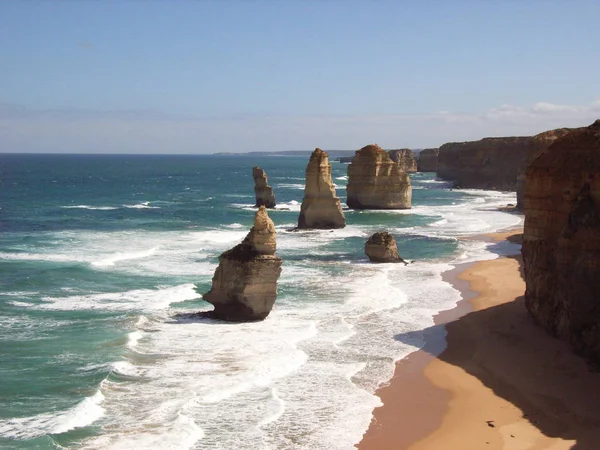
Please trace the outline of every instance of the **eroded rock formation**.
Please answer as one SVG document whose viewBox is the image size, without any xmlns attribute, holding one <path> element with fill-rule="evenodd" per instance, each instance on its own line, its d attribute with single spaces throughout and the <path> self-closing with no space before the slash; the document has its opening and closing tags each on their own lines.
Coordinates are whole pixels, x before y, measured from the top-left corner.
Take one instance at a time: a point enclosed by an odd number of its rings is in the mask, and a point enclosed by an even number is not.
<svg viewBox="0 0 600 450">
<path fill-rule="evenodd" d="M 399 255 L 394 237 L 390 233 L 383 231 L 385 232 L 378 232 L 372 235 L 367 241 L 365 245 L 365 253 L 371 262 L 382 263 L 397 263 L 401 262 L 407 264 Z"/>
<path fill-rule="evenodd" d="M 517 209 L 522 210 L 523 208 L 523 199 L 526 181 L 525 173 L 530 164 L 553 143 L 556 139 L 561 137 L 574 130 L 573 129 L 565 128 L 550 130 L 537 135 L 532 138 L 530 147 L 527 149 L 523 164 L 517 168 L 516 188 L 517 194 Z"/>
<path fill-rule="evenodd" d="M 305 192 L 298 223 L 298 228 L 303 229 L 326 229 L 343 228 L 346 224 L 340 201 L 336 196 L 335 189 L 331 177 L 331 167 L 327 153 L 318 148 L 311 155 L 309 162 L 306 169 L 306 177 Z"/>
<path fill-rule="evenodd" d="M 392 160 L 387 152 L 376 145 L 368 145 L 357 151 L 348 169 L 349 178 L 347 188 L 347 204 L 350 208 L 359 209 L 407 209 L 411 207 L 412 190 L 409 176 L 399 165 Z"/>
<path fill-rule="evenodd" d="M 531 164 L 526 173 L 527 182 L 524 195 L 525 219 L 523 245 L 522 249 L 526 284 L 525 302 L 528 310 L 538 323 L 555 335 L 570 342 L 575 349 L 600 364 L 600 120 L 589 127 L 575 130 L 558 139 Z"/>
<path fill-rule="evenodd" d="M 417 162 L 417 168 L 419 172 L 437 172 L 438 166 L 438 162 L 439 148 L 423 149 L 419 154 Z"/>
<path fill-rule="evenodd" d="M 388 151 L 390 158 L 394 161 L 398 163 L 402 170 L 408 173 L 413 173 L 417 171 L 417 163 L 414 157 L 412 150 L 408 149 L 401 149 L 397 150 L 390 150 Z"/>
<path fill-rule="evenodd" d="M 262 320 L 270 313 L 277 296 L 277 281 L 280 275 L 282 262 L 281 258 L 275 255 L 276 247 L 276 232 L 275 227 L 264 206 L 261 206 L 256 214 L 253 227 L 242 243 L 221 254 L 219 258 L 219 263 L 212 280 L 212 289 L 202 297 L 214 306 L 211 316 L 218 319 L 237 322 Z"/>
<path fill-rule="evenodd" d="M 259 207 L 264 206 L 267 208 L 274 208 L 276 204 L 274 194 L 272 188 L 267 183 L 267 177 L 265 171 L 259 167 L 253 167 L 253 176 L 255 185 L 254 188 L 256 200 L 255 206 Z"/>
</svg>

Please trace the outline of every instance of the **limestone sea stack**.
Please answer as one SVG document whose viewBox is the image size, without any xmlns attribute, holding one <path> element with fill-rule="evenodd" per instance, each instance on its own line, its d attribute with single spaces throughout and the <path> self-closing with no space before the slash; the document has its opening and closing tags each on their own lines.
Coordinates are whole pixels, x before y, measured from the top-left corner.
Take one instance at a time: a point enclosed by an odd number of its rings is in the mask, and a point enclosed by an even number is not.
<svg viewBox="0 0 600 450">
<path fill-rule="evenodd" d="M 276 247 L 276 232 L 274 224 L 268 215 L 264 206 L 260 206 L 254 221 L 254 225 L 241 244 L 221 254 L 219 258 L 219 263 L 212 280 L 212 289 L 202 297 L 214 306 L 211 316 L 218 319 L 237 322 L 262 320 L 269 315 L 277 296 L 277 282 L 281 272 L 282 259 L 275 255 Z"/>
<path fill-rule="evenodd" d="M 274 208 L 276 204 L 275 199 L 272 188 L 267 183 L 267 177 L 265 171 L 259 167 L 253 167 L 253 176 L 255 185 L 254 188 L 255 192 L 256 202 L 255 206 L 259 207 L 264 206 L 267 208 Z"/>
<path fill-rule="evenodd" d="M 407 264 L 399 255 L 394 237 L 390 233 L 383 231 L 385 232 L 378 232 L 372 235 L 367 241 L 365 245 L 365 253 L 371 262 L 382 263 L 397 263 L 401 262 Z"/>
<path fill-rule="evenodd" d="M 600 119 L 591 126 L 575 130 L 561 138 L 556 139 L 527 169 L 524 200 L 525 220 L 522 252 L 526 285 L 525 302 L 527 309 L 539 324 L 556 336 L 568 341 L 578 351 L 600 365 Z"/>
<path fill-rule="evenodd" d="M 347 204 L 350 208 L 359 209 L 411 209 L 412 190 L 409 176 L 398 164 L 393 161 L 385 150 L 375 144 L 366 146 L 356 152 L 354 157 L 348 168 Z"/>
<path fill-rule="evenodd" d="M 393 150 L 389 150 L 388 152 L 392 160 L 398 163 L 398 164 L 405 172 L 409 173 L 413 173 L 417 172 L 417 163 L 414 157 L 413 151 L 407 148 L 405 149 Z"/>
<path fill-rule="evenodd" d="M 438 166 L 438 161 L 439 149 L 437 148 L 423 149 L 419 154 L 417 164 L 417 168 L 419 172 L 437 172 Z"/>
<path fill-rule="evenodd" d="M 305 193 L 301 208 L 298 224 L 298 229 L 332 229 L 343 228 L 346 224 L 340 201 L 336 196 L 335 189 L 331 177 L 331 167 L 327 153 L 317 147 L 311 155 L 306 171 Z"/>
</svg>

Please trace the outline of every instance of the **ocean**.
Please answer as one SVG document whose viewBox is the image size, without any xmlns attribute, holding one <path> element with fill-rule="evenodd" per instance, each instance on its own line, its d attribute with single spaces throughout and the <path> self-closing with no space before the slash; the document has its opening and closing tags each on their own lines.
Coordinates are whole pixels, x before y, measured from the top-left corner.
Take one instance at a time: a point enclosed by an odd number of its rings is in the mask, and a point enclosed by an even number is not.
<svg viewBox="0 0 600 450">
<path fill-rule="evenodd" d="M 498 211 L 498 206 L 516 202 L 515 193 L 453 189 L 432 174 L 412 173 L 413 209 L 398 211 L 345 211 L 348 226 L 341 230 L 294 232 L 302 200 L 307 156 L 35 155 L 0 154 L 0 448 L 149 449 L 352 449 L 369 425 L 373 409 L 381 404 L 375 389 L 392 376 L 395 362 L 424 345 L 420 331 L 432 325 L 435 313 L 455 306 L 462 296 L 441 275 L 461 263 L 497 257 L 502 250 L 483 240 L 464 238 L 520 225 L 522 217 Z M 284 261 L 277 302 L 270 316 L 263 323 L 231 324 L 192 317 L 191 313 L 212 309 L 200 296 L 209 290 L 219 254 L 240 242 L 251 227 L 255 215 L 252 166 L 265 169 L 279 205 L 268 213 L 277 227 L 277 253 Z M 395 236 L 401 256 L 412 264 L 370 264 L 364 255 L 364 242 L 374 231 L 388 230 Z M 347 165 L 332 161 L 332 178 L 344 204 Z M 396 338 L 407 333 L 414 341 Z"/>
</svg>

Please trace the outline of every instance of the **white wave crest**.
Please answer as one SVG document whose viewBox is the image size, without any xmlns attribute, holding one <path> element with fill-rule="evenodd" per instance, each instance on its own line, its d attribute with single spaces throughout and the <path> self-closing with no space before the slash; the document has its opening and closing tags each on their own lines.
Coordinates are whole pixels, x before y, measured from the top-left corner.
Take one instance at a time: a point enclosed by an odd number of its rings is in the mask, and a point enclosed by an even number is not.
<svg viewBox="0 0 600 450">
<path fill-rule="evenodd" d="M 48 434 L 60 434 L 78 428 L 87 426 L 99 419 L 104 415 L 105 411 L 101 405 L 104 399 L 103 393 L 99 389 L 94 395 L 88 397 L 72 408 L 66 411 L 57 413 L 45 413 L 30 417 L 5 419 L 0 420 L 0 436 L 11 439 L 29 439 Z"/>
</svg>

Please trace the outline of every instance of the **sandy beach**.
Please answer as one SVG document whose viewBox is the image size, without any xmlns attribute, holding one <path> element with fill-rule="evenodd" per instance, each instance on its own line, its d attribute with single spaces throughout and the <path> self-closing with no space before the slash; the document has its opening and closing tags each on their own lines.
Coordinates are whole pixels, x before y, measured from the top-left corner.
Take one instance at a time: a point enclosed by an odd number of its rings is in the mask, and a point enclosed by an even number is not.
<svg viewBox="0 0 600 450">
<path fill-rule="evenodd" d="M 392 450 L 458 449 L 462 450 L 499 449 L 529 450 L 542 449 L 570 449 L 587 450 L 600 449 L 600 374 L 591 370 L 583 359 L 573 354 L 566 344 L 550 336 L 535 324 L 528 315 L 523 302 L 525 286 L 521 273 L 520 254 L 467 265 L 447 274 L 447 279 L 462 291 L 464 299 L 455 309 L 440 313 L 435 319 L 436 326 L 424 332 L 431 337 L 440 336 L 439 327 L 445 326 L 447 347 L 443 351 L 445 343 L 440 337 L 427 339 L 425 348 L 398 362 L 394 377 L 378 391 L 384 405 L 375 410 L 371 426 L 357 447 L 362 450 Z M 495 241 L 520 242 L 518 232 L 513 231 L 488 236 Z"/>
</svg>

